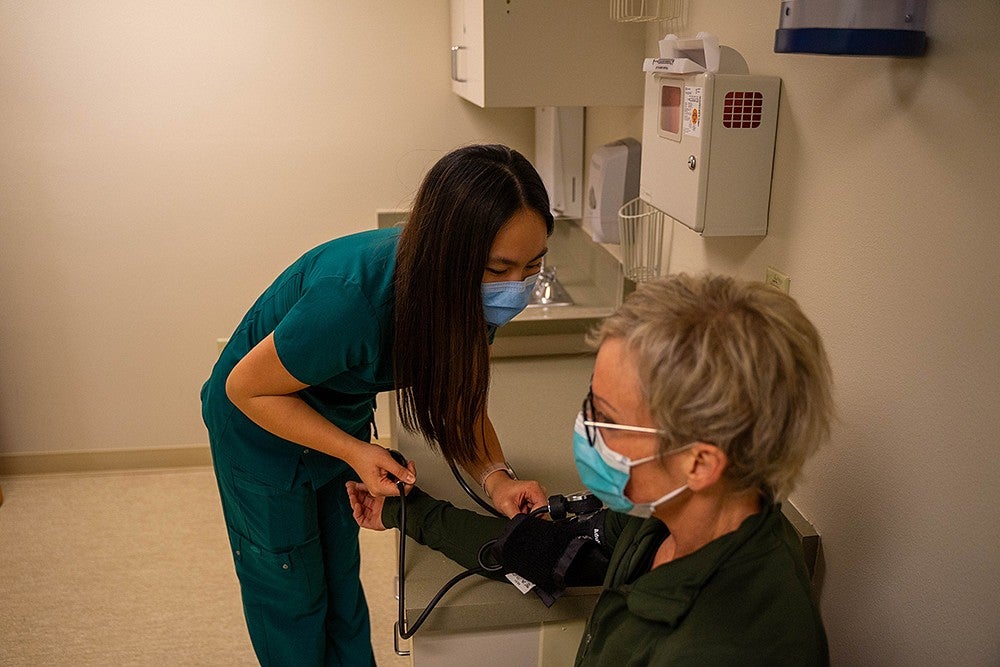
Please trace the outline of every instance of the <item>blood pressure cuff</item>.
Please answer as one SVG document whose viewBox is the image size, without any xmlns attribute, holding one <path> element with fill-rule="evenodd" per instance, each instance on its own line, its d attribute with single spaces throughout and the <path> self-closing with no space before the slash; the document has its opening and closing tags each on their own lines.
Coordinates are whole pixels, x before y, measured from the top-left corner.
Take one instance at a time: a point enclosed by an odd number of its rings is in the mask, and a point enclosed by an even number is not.
<svg viewBox="0 0 1000 667">
<path fill-rule="evenodd" d="M 547 606 L 551 606 L 568 586 L 601 586 L 608 568 L 611 550 L 603 543 L 605 511 L 601 511 L 586 518 L 555 522 L 523 514 L 515 516 L 493 546 L 493 556 L 502 565 L 504 573 L 514 573 L 534 584 L 536 592 Z"/>
</svg>

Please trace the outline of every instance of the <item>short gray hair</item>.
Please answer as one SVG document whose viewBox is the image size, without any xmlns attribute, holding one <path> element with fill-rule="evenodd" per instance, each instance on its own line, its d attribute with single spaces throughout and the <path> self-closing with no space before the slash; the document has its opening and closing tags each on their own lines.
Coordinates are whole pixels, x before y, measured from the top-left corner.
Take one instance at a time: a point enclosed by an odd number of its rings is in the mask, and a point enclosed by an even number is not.
<svg viewBox="0 0 1000 667">
<path fill-rule="evenodd" d="M 778 502 L 791 492 L 808 457 L 827 439 L 834 414 L 829 365 L 819 333 L 792 298 L 759 282 L 741 281 L 727 276 L 678 274 L 641 284 L 616 313 L 607 318 L 590 337 L 597 346 L 609 338 L 622 339 L 637 363 L 643 397 L 658 428 L 666 433 L 660 440 L 661 452 L 695 441 L 711 443 L 725 452 L 729 461 L 726 475 L 736 489 L 758 488 Z"/>
</svg>

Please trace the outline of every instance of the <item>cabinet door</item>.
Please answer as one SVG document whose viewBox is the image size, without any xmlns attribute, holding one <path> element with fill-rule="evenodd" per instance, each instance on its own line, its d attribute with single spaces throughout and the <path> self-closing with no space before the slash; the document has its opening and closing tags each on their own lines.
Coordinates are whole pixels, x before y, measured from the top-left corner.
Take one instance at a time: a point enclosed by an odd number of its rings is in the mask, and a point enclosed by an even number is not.
<svg viewBox="0 0 1000 667">
<path fill-rule="evenodd" d="M 643 64 L 645 40 L 644 24 L 615 22 L 610 18 L 607 0 L 451 0 L 451 71 L 453 91 L 479 106 L 489 107 L 588 106 L 594 105 L 635 106 L 642 104 Z"/>
<path fill-rule="evenodd" d="M 484 104 L 483 69 L 483 0 L 450 0 L 451 27 L 450 70 L 452 91 L 480 106 Z"/>
</svg>

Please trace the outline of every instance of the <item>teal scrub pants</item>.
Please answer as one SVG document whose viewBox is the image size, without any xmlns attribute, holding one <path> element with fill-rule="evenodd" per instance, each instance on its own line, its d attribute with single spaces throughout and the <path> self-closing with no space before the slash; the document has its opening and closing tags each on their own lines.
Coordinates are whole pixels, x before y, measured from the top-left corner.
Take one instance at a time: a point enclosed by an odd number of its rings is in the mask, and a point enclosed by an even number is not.
<svg viewBox="0 0 1000 667">
<path fill-rule="evenodd" d="M 369 613 L 359 577 L 360 563 L 358 528 L 352 516 L 344 485 L 354 474 L 351 469 L 315 490 L 301 462 L 291 490 L 278 489 L 258 480 L 249 473 L 216 460 L 216 473 L 250 637 L 258 659 L 263 666 L 374 666 L 370 637 Z"/>
</svg>

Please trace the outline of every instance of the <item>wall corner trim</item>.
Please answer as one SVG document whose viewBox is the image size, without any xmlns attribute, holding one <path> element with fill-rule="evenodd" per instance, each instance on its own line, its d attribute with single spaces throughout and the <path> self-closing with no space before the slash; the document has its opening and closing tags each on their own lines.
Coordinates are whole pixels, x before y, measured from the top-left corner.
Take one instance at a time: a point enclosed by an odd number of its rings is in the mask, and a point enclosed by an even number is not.
<svg viewBox="0 0 1000 667">
<path fill-rule="evenodd" d="M 211 454 L 208 444 L 184 445 L 140 448 L 10 453 L 0 453 L 0 476 L 87 473 L 133 470 L 179 468 L 211 465 Z"/>
</svg>

